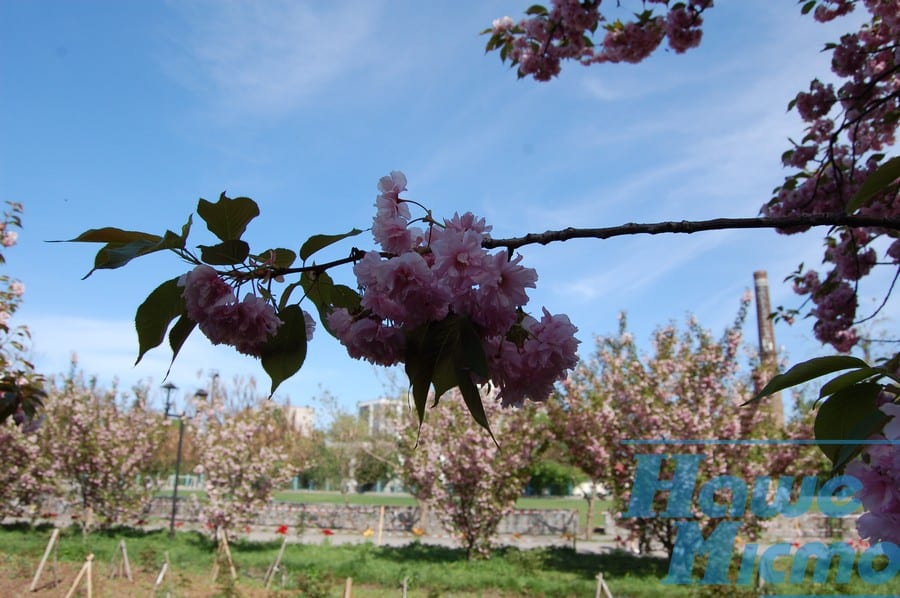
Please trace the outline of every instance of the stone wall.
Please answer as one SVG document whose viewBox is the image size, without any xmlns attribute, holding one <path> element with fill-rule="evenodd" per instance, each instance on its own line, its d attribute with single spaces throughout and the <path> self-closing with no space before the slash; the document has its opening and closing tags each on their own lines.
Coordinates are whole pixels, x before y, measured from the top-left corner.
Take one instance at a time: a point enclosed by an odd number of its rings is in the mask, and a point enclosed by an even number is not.
<svg viewBox="0 0 900 598">
<path fill-rule="evenodd" d="M 325 504 L 302 504 L 273 501 L 253 520 L 252 525 L 276 528 L 283 525 L 299 528 L 313 528 L 361 532 L 367 529 L 378 530 L 382 506 Z M 569 509 L 515 510 L 503 519 L 498 530 L 498 534 L 538 536 L 559 536 L 577 534 L 578 511 Z M 384 506 L 383 532 L 388 533 L 412 533 L 414 527 L 433 533 L 443 528 L 435 513 L 424 512 L 417 506 Z M 179 497 L 176 520 L 191 523 L 198 521 L 199 515 L 192 500 Z M 152 518 L 167 519 L 171 516 L 172 502 L 170 498 L 159 497 L 154 499 L 148 516 Z"/>
</svg>

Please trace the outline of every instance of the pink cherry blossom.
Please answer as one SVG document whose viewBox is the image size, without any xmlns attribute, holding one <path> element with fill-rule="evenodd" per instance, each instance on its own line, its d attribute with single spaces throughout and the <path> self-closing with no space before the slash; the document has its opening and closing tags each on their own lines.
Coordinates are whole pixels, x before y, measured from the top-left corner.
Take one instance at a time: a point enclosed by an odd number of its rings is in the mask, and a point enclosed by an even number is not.
<svg viewBox="0 0 900 598">
<path fill-rule="evenodd" d="M 451 316 L 465 316 L 484 341 L 490 368 L 490 381 L 500 388 L 499 398 L 506 404 L 519 404 L 526 398 L 544 402 L 555 385 L 575 363 L 576 329 L 565 316 L 552 316 L 545 310 L 541 323 L 525 315 L 522 309 L 528 302 L 527 288 L 535 288 L 537 273 L 532 269 L 521 266 L 522 255 L 511 258 L 503 251 L 490 255 L 481 245 L 492 226 L 472 213 L 456 214 L 439 226 L 428 212 L 422 217 L 429 227 L 426 232 L 409 226 L 411 216 L 408 205 L 398 195 L 406 189 L 407 179 L 401 172 L 395 171 L 381 179 L 372 233 L 386 253 L 366 252 L 353 268 L 361 294 L 361 307 L 353 313 L 344 308 L 334 309 L 327 319 L 328 325 L 352 357 L 366 359 L 376 364 L 393 365 L 404 357 L 406 334 L 429 322 L 440 322 Z M 519 336 L 517 343 L 506 339 L 508 335 Z"/>
<path fill-rule="evenodd" d="M 233 290 L 210 266 L 200 265 L 179 279 L 178 284 L 185 289 L 183 293 L 188 316 L 197 323 L 201 331 L 214 344 L 226 344 L 234 346 L 239 352 L 254 356 L 258 356 L 271 335 L 274 335 L 281 323 L 272 305 L 251 293 L 247 294 L 242 302 L 236 302 Z"/>
<path fill-rule="evenodd" d="M 214 269 L 206 265 L 200 265 L 178 279 L 178 284 L 185 289 L 183 293 L 186 305 L 188 317 L 197 322 L 207 319 L 209 311 L 217 306 L 233 302 L 235 298 L 232 288 L 218 275 Z"/>
</svg>

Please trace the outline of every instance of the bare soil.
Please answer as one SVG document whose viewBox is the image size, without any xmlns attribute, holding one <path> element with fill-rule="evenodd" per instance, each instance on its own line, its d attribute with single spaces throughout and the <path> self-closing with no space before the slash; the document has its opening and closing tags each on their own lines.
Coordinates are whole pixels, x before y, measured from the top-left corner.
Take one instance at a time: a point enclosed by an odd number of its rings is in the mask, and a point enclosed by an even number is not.
<svg viewBox="0 0 900 598">
<path fill-rule="evenodd" d="M 249 598 L 271 598 L 292 596 L 298 593 L 275 590 L 266 591 L 257 580 L 240 580 L 232 585 L 226 571 L 219 574 L 217 584 L 211 581 L 212 570 L 203 574 L 178 571 L 174 565 L 158 587 L 156 583 L 159 571 L 147 571 L 135 566 L 132 570 L 133 582 L 124 577 L 110 577 L 110 568 L 108 563 L 93 562 L 91 569 L 92 596 L 96 598 L 128 598 L 150 596 L 164 597 L 168 594 L 182 598 L 201 598 L 227 596 L 237 596 Z M 39 561 L 7 555 L 0 564 L 0 595 L 4 598 L 62 598 L 70 591 L 83 565 L 59 562 L 57 579 L 53 564 L 48 562 L 41 574 L 36 591 L 29 592 Z M 79 582 L 74 596 L 87 597 L 87 580 L 85 574 Z"/>
</svg>

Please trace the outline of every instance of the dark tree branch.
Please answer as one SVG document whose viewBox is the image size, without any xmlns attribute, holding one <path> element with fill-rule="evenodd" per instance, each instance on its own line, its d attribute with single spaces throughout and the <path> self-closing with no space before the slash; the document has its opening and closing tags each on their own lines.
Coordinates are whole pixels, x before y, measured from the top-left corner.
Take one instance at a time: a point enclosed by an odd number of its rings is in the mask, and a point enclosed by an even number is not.
<svg viewBox="0 0 900 598">
<path fill-rule="evenodd" d="M 736 229 L 757 229 L 776 228 L 785 229 L 801 227 L 827 226 L 874 227 L 896 231 L 900 230 L 900 219 L 892 219 L 841 214 L 810 214 L 798 216 L 773 218 L 758 217 L 754 218 L 722 218 L 700 221 L 673 221 L 653 223 L 628 223 L 617 226 L 598 228 L 569 228 L 541 233 L 530 233 L 520 237 L 505 239 L 485 239 L 482 246 L 489 249 L 503 247 L 511 251 L 525 245 L 534 244 L 544 245 L 554 242 L 583 238 L 604 239 L 620 236 L 642 234 L 685 233 L 689 234 L 702 231 Z"/>
</svg>

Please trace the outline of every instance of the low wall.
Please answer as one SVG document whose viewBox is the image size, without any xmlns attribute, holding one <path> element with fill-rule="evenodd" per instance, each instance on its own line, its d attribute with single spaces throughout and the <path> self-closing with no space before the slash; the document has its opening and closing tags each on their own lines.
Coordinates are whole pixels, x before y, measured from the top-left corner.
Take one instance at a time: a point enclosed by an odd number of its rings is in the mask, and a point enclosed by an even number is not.
<svg viewBox="0 0 900 598">
<path fill-rule="evenodd" d="M 297 528 L 313 528 L 361 532 L 367 529 L 378 530 L 382 507 L 365 505 L 303 504 L 273 501 L 262 510 L 250 524 L 258 526 L 276 527 L 286 525 Z M 503 518 L 498 529 L 499 534 L 538 536 L 559 536 L 578 533 L 578 511 L 570 509 L 519 509 Z M 425 529 L 432 533 L 443 528 L 435 513 L 423 512 L 418 506 L 384 506 L 383 532 L 388 533 L 413 533 L 413 528 Z M 199 515 L 192 500 L 179 497 L 176 514 L 176 520 L 190 523 L 198 521 Z M 168 519 L 173 511 L 171 498 L 158 497 L 153 500 L 148 516 L 153 518 Z"/>
</svg>

